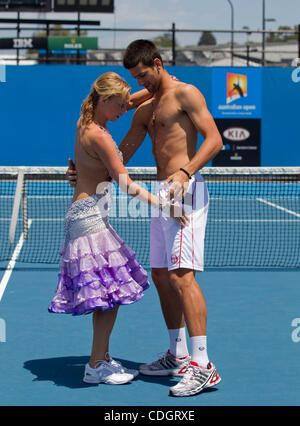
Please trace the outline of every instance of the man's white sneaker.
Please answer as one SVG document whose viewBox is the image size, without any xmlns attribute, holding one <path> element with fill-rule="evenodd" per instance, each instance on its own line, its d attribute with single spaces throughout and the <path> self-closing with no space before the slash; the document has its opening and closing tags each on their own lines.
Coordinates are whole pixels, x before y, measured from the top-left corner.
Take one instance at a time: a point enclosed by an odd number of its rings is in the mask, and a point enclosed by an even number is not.
<svg viewBox="0 0 300 426">
<path fill-rule="evenodd" d="M 211 363 L 208 364 L 207 368 L 200 367 L 197 363 L 191 361 L 184 376 L 181 381 L 174 386 L 170 388 L 170 395 L 179 397 L 190 396 L 195 395 L 201 392 L 204 388 L 208 388 L 216 385 L 221 382 L 221 379 L 217 372 L 216 367 Z"/>
<path fill-rule="evenodd" d="M 114 365 L 111 363 L 104 361 L 96 368 L 91 368 L 89 364 L 86 363 L 84 376 L 83 381 L 86 383 L 93 384 L 106 383 L 104 384 L 118 385 L 127 383 L 134 379 L 134 376 L 131 374 L 125 373 L 123 369 L 118 366 Z"/>
<path fill-rule="evenodd" d="M 140 366 L 139 370 L 141 374 L 145 375 L 160 376 L 175 376 L 182 377 L 187 369 L 188 366 L 191 359 L 190 355 L 184 358 L 177 358 L 171 353 L 169 349 L 168 352 L 164 354 L 164 356 L 153 362 L 148 364 L 144 364 Z"/>
</svg>

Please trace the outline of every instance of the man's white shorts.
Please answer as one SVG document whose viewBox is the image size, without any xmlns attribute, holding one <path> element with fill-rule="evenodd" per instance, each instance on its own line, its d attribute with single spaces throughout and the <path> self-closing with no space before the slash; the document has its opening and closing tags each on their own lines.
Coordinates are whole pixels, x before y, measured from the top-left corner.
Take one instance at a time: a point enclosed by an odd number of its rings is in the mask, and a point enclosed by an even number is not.
<svg viewBox="0 0 300 426">
<path fill-rule="evenodd" d="M 183 203 L 184 210 L 189 219 L 189 224 L 185 226 L 179 225 L 173 218 L 169 217 L 164 213 L 152 214 L 150 233 L 150 264 L 151 268 L 168 268 L 168 270 L 172 270 L 180 268 L 186 268 L 199 271 L 203 271 L 204 267 L 204 242 L 205 232 L 209 202 L 207 187 L 201 174 L 198 172 L 190 179 L 187 192 L 184 198 Z M 164 181 L 157 181 L 157 195 L 163 197 L 167 197 L 168 191 Z"/>
</svg>

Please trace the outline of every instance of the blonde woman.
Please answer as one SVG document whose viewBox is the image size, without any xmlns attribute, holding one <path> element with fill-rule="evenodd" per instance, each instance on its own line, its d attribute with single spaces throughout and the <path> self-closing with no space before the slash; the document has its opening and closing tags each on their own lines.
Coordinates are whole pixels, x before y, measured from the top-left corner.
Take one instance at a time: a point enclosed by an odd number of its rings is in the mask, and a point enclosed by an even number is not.
<svg viewBox="0 0 300 426">
<path fill-rule="evenodd" d="M 119 305 L 128 305 L 143 298 L 143 291 L 149 287 L 148 275 L 135 258 L 134 253 L 117 234 L 109 224 L 108 215 L 110 196 L 107 184 L 111 177 L 117 182 L 122 190 L 153 206 L 163 209 L 168 207 L 166 201 L 161 202 L 156 197 L 131 180 L 122 162 L 122 155 L 106 128 L 107 122 L 116 120 L 129 109 L 136 107 L 151 96 L 146 89 L 130 96 L 130 86 L 117 73 L 109 72 L 100 76 L 92 86 L 91 92 L 81 106 L 81 115 L 77 123 L 75 146 L 75 161 L 77 173 L 77 181 L 72 202 L 65 216 L 65 236 L 60 253 L 62 257 L 60 268 L 59 281 L 55 296 L 49 308 L 50 312 L 77 315 L 93 313 L 93 341 L 90 359 L 86 366 L 83 381 L 89 383 L 123 384 L 130 381 L 137 375 L 137 371 L 127 369 L 109 356 L 109 338 L 115 322 Z M 178 223 L 185 224 L 187 218 L 181 211 L 177 218 L 171 206 L 171 214 Z"/>
</svg>

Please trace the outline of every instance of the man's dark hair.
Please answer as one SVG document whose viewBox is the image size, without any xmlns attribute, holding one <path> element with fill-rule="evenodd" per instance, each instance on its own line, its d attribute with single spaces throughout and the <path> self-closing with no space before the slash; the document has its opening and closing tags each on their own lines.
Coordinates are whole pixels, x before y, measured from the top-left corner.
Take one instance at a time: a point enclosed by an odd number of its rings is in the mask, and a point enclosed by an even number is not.
<svg viewBox="0 0 300 426">
<path fill-rule="evenodd" d="M 143 65 L 152 67 L 154 64 L 154 59 L 159 58 L 163 66 L 163 62 L 161 56 L 157 48 L 152 41 L 147 40 L 139 39 L 141 40 L 136 40 L 131 43 L 127 48 L 125 52 L 123 60 L 123 64 L 126 69 L 130 69 L 135 67 L 141 62 Z"/>
</svg>

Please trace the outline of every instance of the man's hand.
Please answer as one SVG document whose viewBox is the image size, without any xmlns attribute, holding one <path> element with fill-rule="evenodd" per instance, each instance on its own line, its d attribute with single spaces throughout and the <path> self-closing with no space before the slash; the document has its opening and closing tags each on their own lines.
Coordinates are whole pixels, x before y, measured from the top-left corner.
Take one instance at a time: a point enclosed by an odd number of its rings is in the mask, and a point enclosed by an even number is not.
<svg viewBox="0 0 300 426">
<path fill-rule="evenodd" d="M 189 223 L 189 219 L 188 217 L 183 210 L 181 205 L 176 203 L 177 204 L 171 204 L 170 207 L 170 215 L 179 225 L 183 226 L 187 226 Z"/>
<path fill-rule="evenodd" d="M 186 215 L 184 211 L 181 203 L 177 202 L 170 202 L 170 200 L 162 199 L 160 202 L 160 210 L 165 214 L 168 216 L 173 218 L 179 225 L 184 226 L 188 225 L 189 223 L 189 219 L 187 215 Z"/>
<path fill-rule="evenodd" d="M 189 184 L 189 179 L 187 175 L 183 172 L 179 170 L 168 177 L 165 183 L 166 186 L 171 183 L 171 185 L 169 189 L 169 192 L 170 200 L 181 201 L 182 199 L 185 195 L 187 191 Z"/>
<path fill-rule="evenodd" d="M 67 176 L 70 186 L 75 187 L 77 182 L 77 172 L 73 160 L 69 158 L 68 160 L 69 166 L 67 172 L 66 171 Z"/>
</svg>

